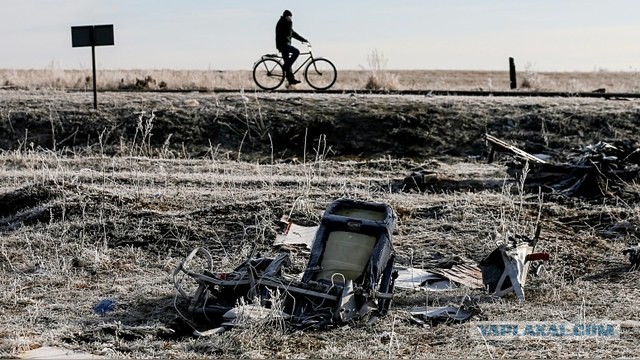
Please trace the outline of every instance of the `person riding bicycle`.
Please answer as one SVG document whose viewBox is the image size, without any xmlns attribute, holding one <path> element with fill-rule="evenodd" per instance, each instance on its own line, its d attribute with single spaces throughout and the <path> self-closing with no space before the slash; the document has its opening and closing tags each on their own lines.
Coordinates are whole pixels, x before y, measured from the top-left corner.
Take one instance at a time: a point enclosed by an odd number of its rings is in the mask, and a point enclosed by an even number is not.
<svg viewBox="0 0 640 360">
<path fill-rule="evenodd" d="M 294 85 L 302 82 L 296 79 L 295 78 L 292 69 L 292 65 L 298 57 L 300 53 L 298 49 L 291 45 L 291 39 L 293 38 L 305 43 L 309 42 L 304 38 L 293 30 L 292 14 L 290 10 L 285 10 L 276 25 L 276 47 L 282 54 L 284 61 L 283 67 L 286 75 L 287 80 L 290 85 Z"/>
</svg>

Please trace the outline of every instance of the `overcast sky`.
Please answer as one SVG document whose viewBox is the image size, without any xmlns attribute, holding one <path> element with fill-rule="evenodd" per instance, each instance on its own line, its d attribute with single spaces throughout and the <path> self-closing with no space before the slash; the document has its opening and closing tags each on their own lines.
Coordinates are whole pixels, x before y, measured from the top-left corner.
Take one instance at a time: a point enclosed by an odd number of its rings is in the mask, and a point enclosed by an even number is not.
<svg viewBox="0 0 640 360">
<path fill-rule="evenodd" d="M 0 0 L 0 68 L 39 69 L 54 66 L 58 68 L 85 69 L 91 67 L 91 48 L 72 48 L 70 27 L 75 25 L 114 24 L 115 46 L 96 47 L 98 69 L 217 69 L 224 70 L 249 69 L 260 54 L 275 51 L 274 30 L 276 22 L 284 9 L 293 11 L 294 29 L 313 43 L 314 53 L 331 59 L 339 69 L 369 69 L 368 58 L 374 50 L 384 55 L 387 69 L 508 70 L 508 57 L 514 57 L 518 68 L 536 71 L 637 71 L 640 67 L 640 1 L 634 0 L 304 0 L 291 1 L 270 0 Z"/>
</svg>

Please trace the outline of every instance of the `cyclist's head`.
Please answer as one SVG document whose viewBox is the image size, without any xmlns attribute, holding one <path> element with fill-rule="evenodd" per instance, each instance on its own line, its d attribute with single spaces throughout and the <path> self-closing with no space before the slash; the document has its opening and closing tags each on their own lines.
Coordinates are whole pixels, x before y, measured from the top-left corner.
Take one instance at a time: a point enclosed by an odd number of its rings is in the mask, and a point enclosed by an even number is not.
<svg viewBox="0 0 640 360">
<path fill-rule="evenodd" d="M 287 10 L 286 9 L 283 13 L 283 17 L 291 17 L 292 15 L 291 11 Z"/>
</svg>

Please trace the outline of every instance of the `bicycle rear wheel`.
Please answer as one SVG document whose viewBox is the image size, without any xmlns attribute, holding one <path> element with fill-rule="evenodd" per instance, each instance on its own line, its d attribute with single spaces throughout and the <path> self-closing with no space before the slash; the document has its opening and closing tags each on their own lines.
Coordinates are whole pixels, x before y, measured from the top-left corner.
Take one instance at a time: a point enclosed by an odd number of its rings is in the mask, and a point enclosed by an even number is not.
<svg viewBox="0 0 640 360">
<path fill-rule="evenodd" d="M 337 71 L 334 65 L 329 60 L 322 58 L 317 58 L 312 60 L 305 70 L 304 75 L 307 82 L 311 87 L 317 90 L 325 90 L 333 86 L 337 79 Z"/>
<path fill-rule="evenodd" d="M 265 58 L 256 63 L 253 70 L 253 78 L 256 84 L 261 88 L 265 90 L 274 90 L 282 84 L 285 78 L 283 68 L 280 62 L 269 58 Z"/>
</svg>

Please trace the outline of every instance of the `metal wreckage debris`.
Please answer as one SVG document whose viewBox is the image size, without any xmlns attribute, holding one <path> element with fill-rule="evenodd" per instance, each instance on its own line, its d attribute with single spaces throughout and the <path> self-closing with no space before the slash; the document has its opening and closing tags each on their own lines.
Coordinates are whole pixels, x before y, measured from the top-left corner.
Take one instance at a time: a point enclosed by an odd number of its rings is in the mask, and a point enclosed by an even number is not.
<svg viewBox="0 0 640 360">
<path fill-rule="evenodd" d="M 341 325 L 356 319 L 373 319 L 386 314 L 389 308 L 394 286 L 392 235 L 397 220 L 390 205 L 343 199 L 328 204 L 315 235 L 307 266 L 301 278 L 284 274 L 283 269 L 289 261 L 288 254 L 283 253 L 273 258 L 260 258 L 248 259 L 228 273 L 214 272 L 211 255 L 204 248 L 196 248 L 178 267 L 173 274 L 178 295 L 188 301 L 188 316 L 190 321 L 220 325 L 216 332 L 235 325 L 233 319 L 238 319 L 238 313 L 260 318 L 276 312 L 277 317 L 285 320 L 292 326 L 303 329 L 320 329 L 335 325 Z M 189 264 L 196 255 L 206 258 L 206 269 L 200 272 L 189 269 Z M 194 279 L 198 285 L 193 295 L 187 294 L 183 287 L 184 276 Z"/>
<path fill-rule="evenodd" d="M 503 296 L 513 292 L 520 302 L 525 302 L 525 297 L 524 288 L 531 263 L 539 261 L 548 261 L 551 256 L 547 253 L 534 253 L 539 237 L 541 228 L 539 225 L 533 238 L 522 236 L 509 237 L 506 242 L 499 243 L 497 248 L 493 251 L 482 261 L 479 264 L 482 274 L 483 282 L 488 291 L 498 296 Z"/>
<path fill-rule="evenodd" d="M 520 303 L 525 301 L 525 294 L 524 289 L 532 262 L 548 261 L 550 257 L 548 253 L 534 253 L 541 229 L 538 225 L 535 236 L 531 239 L 525 236 L 509 237 L 506 242 L 499 242 L 496 248 L 478 264 L 455 264 L 449 268 L 423 270 L 408 268 L 402 269 L 396 283 L 397 288 L 405 288 L 424 289 L 430 291 L 446 291 L 462 287 L 473 289 L 484 289 L 495 296 L 504 297 L 513 293 Z M 422 325 L 433 324 L 443 322 L 463 322 L 480 312 L 479 305 L 472 302 L 466 301 L 461 305 L 456 306 L 426 307 L 421 306 L 410 309 L 411 320 L 415 323 Z"/>
<path fill-rule="evenodd" d="M 579 197 L 587 199 L 599 199 L 607 197 L 640 197 L 637 193 L 630 191 L 628 186 L 633 180 L 637 179 L 640 172 L 640 150 L 633 141 L 622 141 L 612 144 L 601 142 L 578 149 L 573 150 L 563 163 L 552 163 L 538 156 L 530 154 L 491 135 L 485 133 L 485 138 L 491 149 L 488 160 L 492 162 L 497 152 L 507 153 L 514 157 L 514 161 L 507 164 L 509 173 L 519 180 L 524 175 L 524 185 L 533 189 L 571 197 Z M 526 174 L 522 172 L 526 165 Z"/>
<path fill-rule="evenodd" d="M 552 162 L 546 154 L 532 154 L 486 133 L 484 137 L 489 148 L 488 163 L 492 163 L 499 152 L 512 156 L 512 160 L 507 163 L 507 173 L 522 183 L 526 189 L 548 193 L 561 196 L 597 200 L 604 198 L 618 198 L 640 200 L 640 194 L 629 186 L 640 176 L 640 149 L 635 141 L 619 141 L 614 144 L 603 142 L 575 149 L 562 162 Z M 426 191 L 430 189 L 461 189 L 487 186 L 476 180 L 458 180 L 429 169 L 416 169 L 396 185 L 403 191 Z"/>
<path fill-rule="evenodd" d="M 195 248 L 175 270 L 173 276 L 176 289 L 176 305 L 180 297 L 186 304 L 186 313 L 176 308 L 180 316 L 194 329 L 210 329 L 205 331 L 194 330 L 193 334 L 199 336 L 217 334 L 233 327 L 257 320 L 284 322 L 298 329 L 323 329 L 359 321 L 371 324 L 388 312 L 395 288 L 403 290 L 447 291 L 462 287 L 481 290 L 486 289 L 500 297 L 514 292 L 519 301 L 524 301 L 524 285 L 531 261 L 548 259 L 548 254 L 533 254 L 540 230 L 533 240 L 522 237 L 507 244 L 501 244 L 478 265 L 458 260 L 441 262 L 441 266 L 424 270 L 395 264 L 392 238 L 397 216 L 388 204 L 341 199 L 328 204 L 319 226 L 299 226 L 285 217 L 281 220 L 285 226 L 282 234 L 278 235 L 274 244 L 282 247 L 303 246 L 310 250 L 307 266 L 302 276 L 287 274 L 285 270 L 289 262 L 289 253 L 282 253 L 272 258 L 260 257 L 247 259 L 230 272 L 215 272 L 211 254 L 204 248 Z M 464 306 L 416 307 L 410 310 L 412 320 L 419 324 L 466 320 L 479 311 L 477 305 Z M 204 269 L 197 270 L 190 268 L 196 258 L 204 262 Z M 197 286 L 188 294 L 186 278 Z"/>
<path fill-rule="evenodd" d="M 493 161 L 496 152 L 508 153 L 514 157 L 514 161 L 507 164 L 509 173 L 529 188 L 536 189 L 567 197 L 576 197 L 588 200 L 599 200 L 605 198 L 616 198 L 636 200 L 640 199 L 640 194 L 629 186 L 637 180 L 640 174 L 640 149 L 635 141 L 619 141 L 614 144 L 610 144 L 602 141 L 573 151 L 563 163 L 551 163 L 531 154 L 486 133 L 485 138 L 491 149 L 489 156 L 489 162 Z M 623 254 L 628 256 L 631 263 L 630 271 L 640 269 L 640 244 L 623 250 Z M 603 222 L 603 216 L 598 215 L 598 222 Z M 625 223 L 613 225 L 612 229 L 618 226 Z M 584 218 L 579 222 L 585 222 Z"/>
<path fill-rule="evenodd" d="M 542 227 L 538 226 L 532 239 L 522 235 L 507 238 L 507 242 L 499 242 L 495 250 L 491 253 L 479 264 L 474 264 L 457 257 L 453 259 L 442 259 L 433 264 L 426 269 L 419 269 L 398 264 L 394 265 L 394 288 L 404 290 L 446 291 L 464 287 L 471 289 L 488 289 L 497 296 L 504 296 L 513 292 L 520 301 L 524 301 L 524 286 L 529 269 L 530 263 L 538 261 L 549 261 L 549 253 L 534 253 Z M 282 234 L 278 235 L 274 244 L 285 247 L 305 245 L 309 250 L 319 226 L 301 226 L 292 222 L 285 216 L 281 220 L 284 224 L 284 230 Z"/>
<path fill-rule="evenodd" d="M 274 245 L 286 249 L 306 249 L 311 251 L 306 269 L 300 278 L 282 272 L 288 263 L 288 254 L 281 254 L 273 258 L 248 259 L 229 273 L 214 273 L 210 254 L 202 248 L 194 250 L 176 270 L 174 275 L 178 294 L 189 302 L 188 315 L 193 319 L 220 326 L 197 335 L 217 334 L 248 319 L 277 319 L 303 329 L 320 329 L 366 319 L 373 320 L 387 313 L 395 291 L 450 291 L 460 288 L 483 290 L 501 298 L 513 294 L 518 301 L 525 302 L 525 282 L 532 266 L 538 274 L 538 261 L 549 261 L 549 253 L 535 253 L 540 233 L 540 225 L 532 238 L 522 235 L 510 236 L 477 264 L 459 259 L 422 269 L 395 264 L 391 239 L 395 224 L 395 214 L 388 205 L 343 199 L 328 205 L 319 226 L 304 226 L 293 223 L 286 215 L 281 220 L 284 229 L 276 238 Z M 564 163 L 555 164 L 540 155 L 533 155 L 486 133 L 486 139 L 491 148 L 489 159 L 491 163 L 497 152 L 508 153 L 515 158 L 508 165 L 508 172 L 526 186 L 561 195 L 590 199 L 628 195 L 627 182 L 636 178 L 640 172 L 640 151 L 626 141 L 616 146 L 602 142 L 574 151 Z M 412 322 L 419 324 L 465 321 L 480 311 L 478 305 L 466 302 L 462 305 L 434 306 L 418 306 L 409 310 Z M 424 192 L 429 186 L 461 186 L 455 181 L 432 171 L 416 171 L 404 179 L 401 188 L 405 190 L 417 189 Z M 630 258 L 632 270 L 640 268 L 640 244 L 622 251 Z M 207 259 L 207 269 L 201 272 L 190 271 L 188 264 L 197 253 Z M 186 275 L 194 279 L 199 286 L 193 295 L 185 294 L 179 278 Z M 476 186 L 471 181 L 464 186 Z"/>
</svg>

